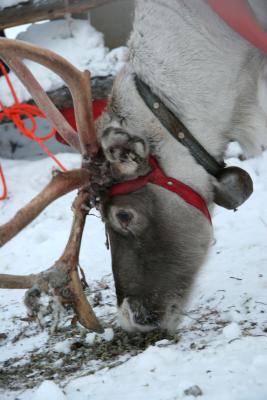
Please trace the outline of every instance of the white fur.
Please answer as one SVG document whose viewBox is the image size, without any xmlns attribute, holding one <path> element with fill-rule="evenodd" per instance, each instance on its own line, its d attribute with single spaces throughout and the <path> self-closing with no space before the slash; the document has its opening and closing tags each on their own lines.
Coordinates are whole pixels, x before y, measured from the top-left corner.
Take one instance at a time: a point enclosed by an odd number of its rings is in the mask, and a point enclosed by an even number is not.
<svg viewBox="0 0 267 400">
<path fill-rule="evenodd" d="M 150 85 L 151 89 L 160 96 L 167 106 L 179 115 L 182 120 L 204 147 L 220 161 L 223 157 L 228 142 L 234 140 L 239 142 L 246 156 L 250 157 L 260 153 L 267 144 L 267 106 L 266 102 L 267 92 L 266 70 L 267 66 L 267 56 L 243 39 L 223 22 L 209 7 L 204 0 L 137 0 L 134 28 L 129 43 L 128 63 L 116 79 L 110 104 L 116 111 L 102 119 L 102 124 L 112 126 L 121 126 L 133 135 L 143 135 L 154 148 L 163 168 L 167 174 L 185 182 L 200 192 L 206 199 L 209 204 L 212 200 L 212 178 L 196 162 L 186 149 L 172 138 L 159 123 L 145 105 L 136 90 L 133 78 L 134 73 Z M 267 11 L 267 5 L 260 0 L 253 0 L 253 5 L 260 15 L 263 9 Z"/>
</svg>

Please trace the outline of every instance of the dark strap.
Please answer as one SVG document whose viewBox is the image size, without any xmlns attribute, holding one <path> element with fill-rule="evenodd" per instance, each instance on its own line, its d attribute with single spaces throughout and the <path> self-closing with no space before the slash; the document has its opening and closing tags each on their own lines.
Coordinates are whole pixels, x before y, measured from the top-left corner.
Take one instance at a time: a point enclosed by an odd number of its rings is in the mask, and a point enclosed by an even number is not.
<svg viewBox="0 0 267 400">
<path fill-rule="evenodd" d="M 141 81 L 136 74 L 135 79 L 136 86 L 139 93 L 145 103 L 148 107 L 172 136 L 188 149 L 197 162 L 205 168 L 208 173 L 216 177 L 221 170 L 225 167 L 225 163 L 218 163 L 215 158 L 210 155 L 205 149 L 196 139 L 176 115 L 166 107 L 164 103 L 159 98 L 159 97 L 152 92 L 148 85 Z"/>
</svg>

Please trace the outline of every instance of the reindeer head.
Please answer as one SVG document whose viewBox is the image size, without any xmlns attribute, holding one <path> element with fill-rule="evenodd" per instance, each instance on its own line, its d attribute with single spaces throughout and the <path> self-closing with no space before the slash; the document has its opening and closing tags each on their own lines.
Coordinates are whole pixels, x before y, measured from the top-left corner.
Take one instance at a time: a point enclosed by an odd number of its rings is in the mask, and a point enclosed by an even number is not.
<svg viewBox="0 0 267 400">
<path fill-rule="evenodd" d="M 176 328 L 184 304 L 197 272 L 202 264 L 209 246 L 212 230 L 206 203 L 199 194 L 181 182 L 166 176 L 160 166 L 161 162 L 149 144 L 142 130 L 132 132 L 125 124 L 119 124 L 114 115 L 114 105 L 118 103 L 114 97 L 114 91 L 108 111 L 97 124 L 97 130 L 106 159 L 110 162 L 112 175 L 115 181 L 120 182 L 111 187 L 103 200 L 102 211 L 107 228 L 111 249 L 113 273 L 115 282 L 120 322 L 123 328 L 130 331 L 134 330 L 147 331 L 154 329 L 165 329 L 172 330 Z M 199 202 L 200 208 L 195 206 Z"/>
</svg>

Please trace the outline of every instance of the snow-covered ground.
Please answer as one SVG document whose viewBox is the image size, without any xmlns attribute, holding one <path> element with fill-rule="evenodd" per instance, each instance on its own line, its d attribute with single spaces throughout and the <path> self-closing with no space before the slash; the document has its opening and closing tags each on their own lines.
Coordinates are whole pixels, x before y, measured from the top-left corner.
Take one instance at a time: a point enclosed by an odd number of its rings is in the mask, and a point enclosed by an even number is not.
<svg viewBox="0 0 267 400">
<path fill-rule="evenodd" d="M 27 400 L 66 399 L 70 400 L 139 399 L 169 400 L 192 399 L 198 394 L 204 400 L 267 400 L 267 208 L 267 152 L 260 157 L 242 162 L 235 158 L 236 148 L 232 147 L 228 164 L 242 165 L 252 176 L 254 183 L 254 195 L 235 213 L 216 207 L 213 219 L 214 229 L 214 242 L 209 257 L 200 274 L 192 294 L 191 302 L 174 340 L 170 337 L 152 343 L 133 353 L 130 345 L 113 357 L 112 366 L 104 361 L 110 354 L 95 356 L 98 342 L 105 343 L 105 353 L 117 351 L 119 330 L 113 335 L 111 327 L 116 331 L 115 312 L 115 297 L 110 268 L 110 256 L 104 245 L 105 240 L 104 227 L 99 219 L 93 215 L 89 217 L 81 253 L 81 262 L 92 288 L 91 299 L 95 289 L 101 290 L 105 300 L 94 308 L 107 329 L 105 335 L 101 338 L 78 329 L 73 333 L 71 328 L 61 335 L 51 337 L 47 331 L 40 331 L 38 327 L 22 320 L 26 313 L 22 302 L 24 290 L 0 290 L 0 338 L 0 366 L 0 400 L 14 399 Z M 70 205 L 74 194 L 69 194 L 52 205 L 17 237 L 1 249 L 0 273 L 26 274 L 33 273 L 46 269 L 58 258 L 66 241 L 71 221 Z M 7 221 L 15 211 L 41 189 L 49 179 L 52 166 L 50 159 L 43 158 L 30 161 L 1 159 L 9 186 L 9 200 L 0 203 L 0 223 Z M 59 154 L 59 158 L 69 168 L 77 167 L 80 163 L 78 154 Z M 40 367 L 38 357 L 48 364 L 52 356 L 53 375 L 47 375 L 45 367 Z M 71 364 L 73 368 L 65 376 L 60 375 L 61 369 Z M 31 369 L 21 382 L 17 377 L 23 370 L 28 371 L 29 365 Z M 69 325 L 69 317 L 65 316 L 62 323 L 65 328 Z M 33 376 L 37 377 L 27 390 L 26 384 Z"/>
</svg>

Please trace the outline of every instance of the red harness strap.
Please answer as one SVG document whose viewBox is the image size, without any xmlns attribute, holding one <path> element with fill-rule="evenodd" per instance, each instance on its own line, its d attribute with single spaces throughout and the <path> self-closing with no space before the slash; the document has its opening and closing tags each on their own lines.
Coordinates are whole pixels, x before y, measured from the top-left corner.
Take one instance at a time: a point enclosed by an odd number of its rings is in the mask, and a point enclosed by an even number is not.
<svg viewBox="0 0 267 400">
<path fill-rule="evenodd" d="M 248 0 L 206 0 L 210 6 L 229 26 L 243 37 L 265 53 L 267 53 L 267 34 L 258 22 L 251 9 L 247 1 Z"/>
<path fill-rule="evenodd" d="M 98 100 L 93 100 L 92 104 L 93 108 L 93 116 L 94 120 L 101 116 L 102 113 L 106 110 L 108 101 L 107 99 L 100 99 Z M 63 115 L 65 118 L 73 128 L 77 131 L 77 129 L 74 112 L 74 108 L 72 107 L 68 107 L 61 110 L 60 110 Z M 57 141 L 65 145 L 68 145 L 58 132 L 56 132 L 56 137 Z"/>
<path fill-rule="evenodd" d="M 211 224 L 211 217 L 209 211 L 205 202 L 203 198 L 195 191 L 190 187 L 178 180 L 166 176 L 155 159 L 151 157 L 149 161 L 152 171 L 148 175 L 139 177 L 135 179 L 116 184 L 109 189 L 109 196 L 111 197 L 128 194 L 137 190 L 145 186 L 149 183 L 155 184 L 164 188 L 176 194 L 180 197 L 187 203 L 201 211 Z"/>
</svg>

